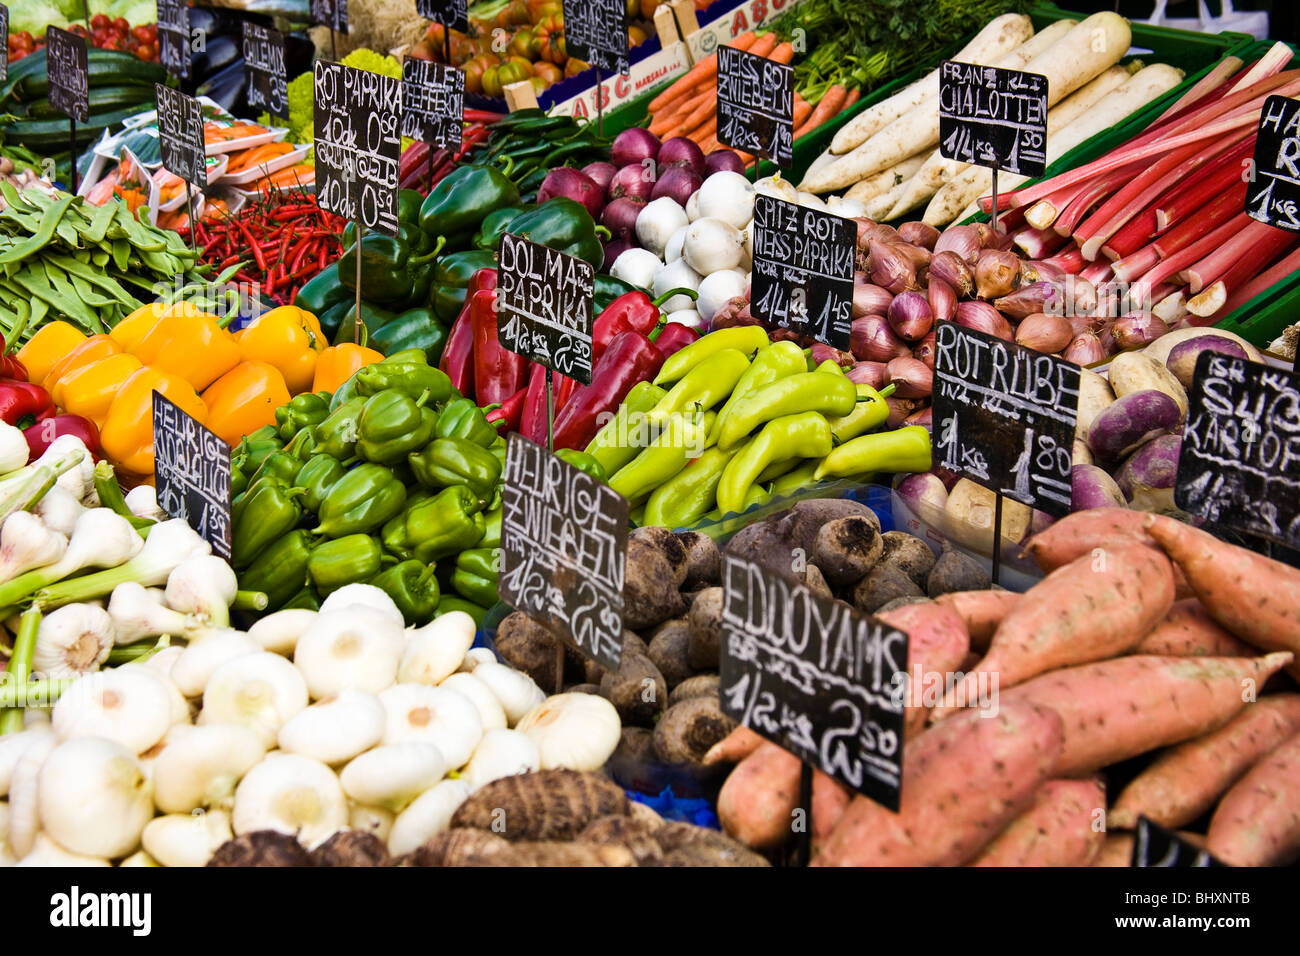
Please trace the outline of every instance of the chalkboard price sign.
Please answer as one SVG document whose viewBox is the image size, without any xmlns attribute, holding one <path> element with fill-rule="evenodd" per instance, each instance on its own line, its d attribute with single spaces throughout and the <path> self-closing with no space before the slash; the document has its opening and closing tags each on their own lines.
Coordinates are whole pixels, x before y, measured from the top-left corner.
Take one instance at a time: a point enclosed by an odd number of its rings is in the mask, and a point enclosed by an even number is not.
<svg viewBox="0 0 1300 956">
<path fill-rule="evenodd" d="M 199 100 L 161 84 L 155 84 L 159 137 L 162 165 L 170 172 L 200 189 L 207 185 L 202 113 Z"/>
<path fill-rule="evenodd" d="M 1200 354 L 1195 368 L 1185 429 L 1182 437 L 1174 495 L 1175 504 L 1187 512 L 1226 527 L 1300 549 L 1300 408 L 1300 374 L 1208 351 Z"/>
<path fill-rule="evenodd" d="M 503 602 L 544 622 L 589 657 L 612 671 L 619 667 L 623 637 L 623 594 L 629 509 L 627 500 L 607 486 L 514 432 L 509 437 L 502 495 L 500 595 Z"/>
<path fill-rule="evenodd" d="M 157 26 L 159 45 L 159 60 L 168 74 L 186 80 L 191 79 L 192 67 L 191 34 L 188 3 L 184 0 L 156 0 L 157 12 Z"/>
<path fill-rule="evenodd" d="M 314 122 L 317 201 L 323 209 L 390 235 L 397 235 L 398 176 L 401 145 L 401 80 L 319 59 L 314 65 Z"/>
<path fill-rule="evenodd" d="M 812 338 L 842 350 L 849 350 L 857 229 L 855 221 L 760 194 L 755 198 L 751 300 L 754 317 Z"/>
<path fill-rule="evenodd" d="M 418 15 L 450 29 L 462 32 L 468 32 L 467 0 L 416 0 L 416 9 Z"/>
<path fill-rule="evenodd" d="M 154 391 L 152 416 L 154 440 L 156 493 L 160 508 L 172 518 L 181 518 L 213 546 L 213 552 L 227 561 L 231 555 L 230 446 L 159 393 Z"/>
<path fill-rule="evenodd" d="M 841 782 L 891 810 L 898 810 L 901 784 L 908 636 L 800 584 L 734 555 L 723 554 L 722 653 L 720 695 L 723 712 Z"/>
<path fill-rule="evenodd" d="M 1080 367 L 1055 357 L 948 322 L 937 324 L 933 393 L 936 464 L 1000 494 L 1059 518 L 1069 514 L 1071 506 L 1072 449 L 1077 416 Z"/>
<path fill-rule="evenodd" d="M 949 61 L 941 63 L 939 113 L 941 154 L 944 158 L 1028 176 L 1042 176 L 1046 167 L 1046 146 L 1048 81 L 1045 76 L 1016 70 Z"/>
<path fill-rule="evenodd" d="M 627 73 L 629 69 L 629 42 L 627 18 L 627 5 L 625 0 L 563 0 L 564 33 L 568 55 L 597 67 L 606 74 Z"/>
<path fill-rule="evenodd" d="M 287 73 L 285 61 L 285 43 L 283 34 L 273 29 L 245 21 L 242 25 L 242 49 L 247 76 L 247 98 L 250 108 L 264 110 L 273 115 L 288 119 L 287 88 Z"/>
<path fill-rule="evenodd" d="M 784 169 L 792 164 L 793 120 L 793 67 L 726 46 L 720 46 L 717 51 L 717 104 L 716 108 L 718 140 L 721 145 L 766 158 Z"/>
<path fill-rule="evenodd" d="M 348 23 L 347 0 L 310 0 L 309 16 L 313 23 L 325 26 L 336 32 L 348 33 Z"/>
<path fill-rule="evenodd" d="M 0 3 L 0 81 L 7 79 L 8 54 L 8 7 Z"/>
<path fill-rule="evenodd" d="M 88 93 L 88 53 L 85 39 L 72 33 L 49 25 L 46 32 L 47 66 L 50 86 L 48 97 L 51 106 L 71 119 L 84 123 L 88 121 L 89 112 Z"/>
<path fill-rule="evenodd" d="M 1300 231 L 1300 116 L 1300 101 L 1272 94 L 1264 102 L 1254 149 L 1254 178 L 1247 186 L 1246 211 L 1253 219 L 1292 232 Z"/>
<path fill-rule="evenodd" d="M 1139 816 L 1131 858 L 1131 866 L 1135 868 L 1198 868 L 1221 867 L 1226 866 L 1207 852 L 1195 846 L 1173 833 L 1154 823 L 1145 816 Z"/>
<path fill-rule="evenodd" d="M 500 240 L 497 296 L 499 337 L 503 346 L 581 384 L 590 384 L 592 367 L 594 268 L 585 261 L 505 232 Z"/>
<path fill-rule="evenodd" d="M 403 62 L 402 93 L 402 136 L 420 140 L 435 148 L 446 148 L 455 152 L 461 145 L 463 132 L 465 75 L 460 69 L 408 56 Z"/>
</svg>

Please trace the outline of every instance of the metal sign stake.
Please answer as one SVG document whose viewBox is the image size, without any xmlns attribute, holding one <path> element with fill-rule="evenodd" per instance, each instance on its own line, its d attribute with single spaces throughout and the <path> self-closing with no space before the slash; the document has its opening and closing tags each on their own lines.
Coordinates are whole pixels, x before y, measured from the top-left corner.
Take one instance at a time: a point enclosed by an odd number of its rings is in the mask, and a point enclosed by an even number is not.
<svg viewBox="0 0 1300 956">
<path fill-rule="evenodd" d="M 999 584 L 1000 564 L 1000 530 L 1002 521 L 1003 497 L 999 492 L 995 496 L 992 560 L 992 572 L 991 577 L 994 584 Z"/>
<path fill-rule="evenodd" d="M 76 137 L 76 120 L 69 116 L 69 132 L 70 154 L 71 178 L 71 192 L 75 195 L 78 191 L 78 179 Z"/>
<path fill-rule="evenodd" d="M 362 311 L 362 271 L 361 267 L 362 251 L 362 240 L 364 233 L 364 227 L 360 214 L 360 205 L 358 202 L 356 226 L 356 240 L 354 248 L 356 262 L 355 285 L 354 344 L 361 345 Z"/>
</svg>

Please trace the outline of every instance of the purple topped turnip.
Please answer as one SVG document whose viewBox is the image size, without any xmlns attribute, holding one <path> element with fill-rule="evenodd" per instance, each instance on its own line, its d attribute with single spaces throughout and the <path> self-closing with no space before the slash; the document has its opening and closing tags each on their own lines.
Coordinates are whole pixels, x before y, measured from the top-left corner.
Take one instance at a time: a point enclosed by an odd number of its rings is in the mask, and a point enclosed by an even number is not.
<svg viewBox="0 0 1300 956">
<path fill-rule="evenodd" d="M 1124 395 L 1103 409 L 1092 422 L 1088 431 L 1088 441 L 1091 451 L 1102 461 L 1119 461 L 1145 442 L 1176 429 L 1180 418 L 1179 408 L 1173 399 L 1161 391 L 1150 389 Z"/>
<path fill-rule="evenodd" d="M 1116 483 L 1123 492 L 1132 508 L 1161 513 L 1176 512 L 1173 494 L 1181 446 L 1181 436 L 1169 434 L 1156 438 L 1137 449 L 1122 465 L 1115 475 Z"/>
<path fill-rule="evenodd" d="M 1249 358 L 1246 352 L 1237 342 L 1224 336 L 1207 334 L 1191 338 L 1177 344 L 1171 350 L 1166 361 L 1166 366 L 1186 389 L 1191 388 L 1195 367 L 1200 354 L 1206 351 L 1243 359 Z"/>
<path fill-rule="evenodd" d="M 1075 464 L 1072 469 L 1072 511 L 1081 511 L 1095 508 L 1114 507 L 1127 508 L 1127 502 L 1123 493 L 1112 477 L 1103 468 L 1090 464 Z"/>
</svg>

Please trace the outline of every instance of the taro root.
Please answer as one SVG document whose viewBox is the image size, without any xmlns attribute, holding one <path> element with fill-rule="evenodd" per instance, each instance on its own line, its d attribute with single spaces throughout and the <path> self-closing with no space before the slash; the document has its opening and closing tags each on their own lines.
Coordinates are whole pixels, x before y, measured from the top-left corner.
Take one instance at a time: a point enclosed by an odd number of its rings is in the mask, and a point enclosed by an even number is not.
<svg viewBox="0 0 1300 956">
<path fill-rule="evenodd" d="M 610 814 L 627 814 L 628 799 L 619 786 L 598 773 L 553 769 L 506 777 L 488 783 L 475 792 L 455 811 L 450 824 L 453 829 L 466 827 L 495 832 L 508 841 L 572 839 L 594 819 Z"/>
<path fill-rule="evenodd" d="M 344 867 L 378 867 L 391 865 L 391 860 L 385 844 L 372 833 L 356 830 L 344 830 L 335 833 L 311 853 L 315 866 Z"/>
<path fill-rule="evenodd" d="M 206 865 L 210 867 L 284 867 L 315 866 L 312 857 L 294 836 L 270 830 L 262 830 L 241 834 L 227 841 L 218 848 Z"/>
<path fill-rule="evenodd" d="M 624 589 L 624 625 L 635 630 L 651 627 L 680 614 L 684 609 L 684 603 L 677 589 L 677 573 L 662 550 L 642 540 L 628 540 Z"/>
<path fill-rule="evenodd" d="M 630 725 L 650 726 L 665 709 L 668 691 L 665 679 L 648 657 L 641 654 L 630 654 L 625 652 L 618 671 L 606 674 L 601 683 L 601 695 L 606 697 L 614 706 L 623 722 Z"/>
<path fill-rule="evenodd" d="M 853 593 L 853 603 L 859 610 L 872 615 L 881 607 L 899 598 L 923 597 L 924 593 L 908 576 L 896 567 L 886 564 L 877 564 L 855 587 Z"/>
<path fill-rule="evenodd" d="M 700 764 L 708 750 L 735 729 L 736 721 L 722 712 L 717 696 L 702 696 L 681 701 L 669 708 L 655 726 L 653 734 L 654 751 L 662 762 L 676 764 L 685 763 Z"/>
</svg>

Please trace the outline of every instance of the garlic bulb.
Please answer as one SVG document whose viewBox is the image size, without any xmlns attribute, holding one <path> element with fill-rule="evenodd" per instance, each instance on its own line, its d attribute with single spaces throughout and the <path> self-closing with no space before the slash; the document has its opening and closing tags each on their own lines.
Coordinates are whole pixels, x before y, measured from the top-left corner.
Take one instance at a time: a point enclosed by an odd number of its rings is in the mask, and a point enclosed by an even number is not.
<svg viewBox="0 0 1300 956">
<path fill-rule="evenodd" d="M 344 763 L 379 743 L 383 736 L 386 723 L 386 713 L 383 705 L 375 695 L 356 689 L 345 689 L 338 694 L 315 703 L 295 715 L 280 728 L 278 739 L 281 750 L 311 757 L 329 765 Z"/>
<path fill-rule="evenodd" d="M 388 838 L 388 847 L 391 854 L 398 856 L 415 850 L 436 834 L 446 830 L 455 811 L 470 795 L 470 788 L 464 780 L 454 779 L 443 781 L 422 794 L 394 820 Z"/>
<path fill-rule="evenodd" d="M 266 829 L 296 836 L 308 849 L 318 845 L 347 823 L 348 817 L 346 797 L 336 776 L 324 763 L 300 755 L 272 753 L 250 770 L 241 781 L 235 793 L 232 827 L 236 835 Z"/>
<path fill-rule="evenodd" d="M 473 791 L 488 783 L 502 777 L 539 770 L 541 757 L 537 747 L 529 736 L 516 730 L 496 729 L 486 732 L 464 770 L 463 778 Z"/>
<path fill-rule="evenodd" d="M 136 516 L 160 522 L 168 520 L 167 516 L 158 505 L 155 487 L 148 485 L 140 485 L 125 494 L 125 501 L 130 511 Z"/>
<path fill-rule="evenodd" d="M 78 518 L 87 510 L 76 497 L 64 489 L 55 485 L 34 506 L 33 511 L 45 524 L 50 529 L 68 537 L 73 534 Z"/>
<path fill-rule="evenodd" d="M 441 752 L 433 744 L 407 742 L 380 746 L 358 756 L 345 766 L 338 777 L 345 793 L 354 801 L 399 812 L 421 794 L 439 782 L 445 775 L 448 768 Z"/>
<path fill-rule="evenodd" d="M 473 676 L 487 685 L 503 707 L 509 724 L 513 726 L 528 712 L 546 699 L 546 695 L 529 676 L 495 661 L 480 663 L 473 671 Z"/>
<path fill-rule="evenodd" d="M 453 690 L 416 684 L 397 684 L 382 692 L 378 697 L 386 712 L 385 744 L 404 742 L 422 742 L 434 744 L 442 753 L 450 769 L 459 768 L 467 762 L 482 737 L 482 725 L 476 708 L 470 700 Z"/>
<path fill-rule="evenodd" d="M 175 567 L 167 578 L 165 600 L 168 607 L 194 617 L 212 627 L 223 628 L 229 626 L 229 607 L 234 602 L 238 586 L 235 573 L 225 561 L 215 555 L 193 555 Z"/>
<path fill-rule="evenodd" d="M 98 497 L 94 487 L 94 460 L 82 440 L 71 434 L 65 434 L 57 437 L 50 443 L 35 464 L 51 464 L 71 451 L 80 450 L 83 455 L 77 464 L 60 474 L 56 481 L 57 486 L 63 488 L 84 504 L 92 507 L 99 504 Z"/>
<path fill-rule="evenodd" d="M 0 475 L 6 475 L 18 470 L 28 463 L 30 447 L 22 430 L 6 422 L 0 422 Z"/>
<path fill-rule="evenodd" d="M 261 760 L 265 752 L 262 741 L 254 731 L 240 723 L 217 723 L 191 728 L 165 747 L 153 762 L 154 799 L 161 811 L 168 813 L 188 813 L 200 807 L 216 804 L 231 794 L 240 778 Z"/>
<path fill-rule="evenodd" d="M 294 663 L 302 674 L 313 700 L 328 697 L 348 688 L 357 688 L 376 693 L 393 684 L 396 678 L 404 637 L 402 626 L 371 607 L 349 606 L 325 612 L 325 607 L 298 639 L 294 652 Z"/>
<path fill-rule="evenodd" d="M 438 686 L 457 691 L 469 699 L 477 708 L 484 730 L 504 729 L 508 725 L 505 712 L 499 701 L 486 684 L 474 677 L 472 673 L 457 672 L 444 679 Z"/>
<path fill-rule="evenodd" d="M 618 745 L 621 733 L 621 723 L 617 712 L 609 701 L 597 695 L 578 693 L 553 695 L 531 711 L 518 722 L 516 729 L 533 740 L 540 754 L 542 769 L 563 768 L 594 771 L 602 767 Z"/>
<path fill-rule="evenodd" d="M 67 548 L 67 540 L 65 536 L 51 529 L 38 517 L 30 512 L 18 511 L 9 515 L 0 527 L 0 582 L 5 582 L 27 571 L 52 565 L 62 558 Z"/>
<path fill-rule="evenodd" d="M 46 759 L 39 773 L 38 798 L 41 823 L 47 834 L 63 848 L 82 855 L 107 858 L 121 857 L 131 852 L 139 845 L 140 834 L 154 813 L 151 789 L 133 754 L 120 744 L 97 737 L 81 737 L 60 743 Z"/>
<path fill-rule="evenodd" d="M 150 590 L 135 582 L 125 582 L 114 588 L 106 611 L 111 619 L 117 644 L 129 644 L 147 638 L 166 634 L 180 636 L 190 633 L 198 624 L 194 619 L 156 602 Z"/>
<path fill-rule="evenodd" d="M 477 627 L 469 615 L 459 610 L 442 615 L 423 627 L 410 632 L 399 665 L 397 680 L 403 683 L 419 683 L 436 685 L 455 672 L 472 646 Z"/>
<path fill-rule="evenodd" d="M 8 837 L 10 812 L 7 802 L 0 801 L 0 868 L 11 866 L 17 863 L 18 859 L 14 854 L 10 846 Z"/>
<path fill-rule="evenodd" d="M 231 722 L 244 724 L 257 732 L 265 745 L 270 746 L 284 723 L 307 706 L 308 697 L 306 685 L 298 669 L 282 657 L 268 652 L 261 652 L 242 656 L 226 662 L 213 672 L 204 690 L 200 724 Z"/>
<path fill-rule="evenodd" d="M 40 770 L 45 760 L 58 744 L 58 737 L 52 732 L 38 731 L 39 735 L 25 747 L 14 767 L 10 781 L 8 795 L 9 816 L 8 831 L 9 845 L 14 855 L 23 858 L 32 850 L 40 824 L 38 800 L 38 779 Z"/>
<path fill-rule="evenodd" d="M 69 678 L 96 671 L 107 658 L 114 644 L 115 632 L 110 614 L 92 604 L 78 603 L 58 608 L 43 617 L 40 623 L 32 661 L 32 672 L 46 678 Z"/>
<path fill-rule="evenodd" d="M 213 673 L 223 664 L 240 657 L 263 652 L 261 646 L 247 634 L 232 630 L 213 631 L 210 636 L 188 645 L 172 666 L 170 675 L 185 696 L 189 698 L 201 696 Z"/>
<path fill-rule="evenodd" d="M 165 867 L 204 867 L 218 848 L 233 836 L 228 815 L 219 809 L 196 814 L 185 813 L 170 814 L 153 819 L 142 829 L 141 842 L 146 852 Z"/>
<path fill-rule="evenodd" d="M 84 737 L 96 737 L 118 743 L 134 756 L 150 748 L 161 740 L 173 723 L 172 699 L 163 678 L 142 667 L 131 666 L 112 669 L 85 676 L 66 689 L 54 707 L 52 727 L 62 741 Z"/>
</svg>

